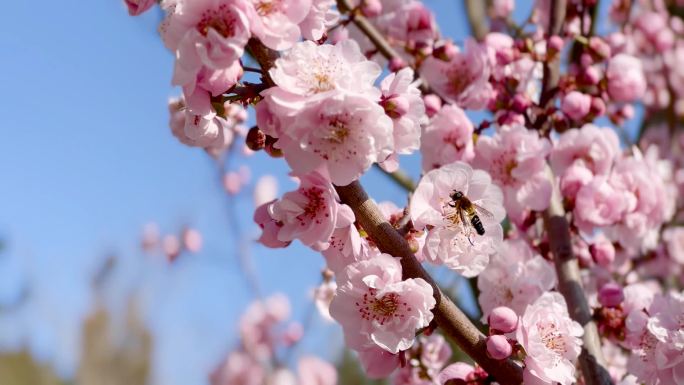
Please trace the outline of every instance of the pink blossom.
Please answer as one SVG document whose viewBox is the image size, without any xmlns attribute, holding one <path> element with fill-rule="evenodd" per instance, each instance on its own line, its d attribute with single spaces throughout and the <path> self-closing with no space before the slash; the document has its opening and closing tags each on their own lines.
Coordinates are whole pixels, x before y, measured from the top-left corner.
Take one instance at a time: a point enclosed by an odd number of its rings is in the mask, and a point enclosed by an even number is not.
<svg viewBox="0 0 684 385">
<path fill-rule="evenodd" d="M 615 187 L 606 176 L 601 175 L 596 177 L 586 185 L 581 187 L 578 192 L 576 197 L 574 210 L 573 210 L 575 222 L 581 230 L 587 233 L 591 233 L 594 227 L 605 227 L 615 224 L 620 220 L 630 204 L 630 201 L 620 187 Z"/>
<path fill-rule="evenodd" d="M 401 281 L 401 266 L 398 260 L 386 254 L 380 254 L 372 259 L 349 265 L 342 276 L 338 277 L 339 284 L 338 291 L 330 306 L 330 313 L 343 327 L 347 346 L 357 350 L 362 350 L 374 345 L 394 354 L 409 348 L 414 344 L 416 330 L 427 326 L 434 316 L 430 311 L 436 304 L 431 286 L 422 279 L 409 279 Z"/>
<path fill-rule="evenodd" d="M 407 67 L 395 73 L 392 73 L 382 80 L 380 87 L 382 94 L 381 103 L 387 113 L 392 119 L 394 128 L 393 132 L 394 144 L 395 148 L 394 152 L 398 154 L 409 154 L 418 149 L 420 145 L 421 126 L 427 122 L 427 117 L 425 113 L 425 106 L 420 92 L 415 84 L 412 84 L 414 75 L 413 70 Z"/>
<path fill-rule="evenodd" d="M 329 310 L 330 304 L 336 292 L 337 285 L 333 280 L 329 280 L 322 283 L 315 289 L 313 294 L 316 307 L 323 319 L 329 321 L 333 320 L 330 314 Z"/>
<path fill-rule="evenodd" d="M 378 203 L 378 207 L 384 218 L 397 230 L 402 226 L 401 223 L 405 215 L 408 215 L 404 208 L 400 208 L 392 202 L 386 201 Z M 417 229 L 412 226 L 408 226 L 408 230 L 404 232 L 404 237 L 408 243 L 412 251 L 422 263 L 422 251 L 425 241 L 426 233 Z"/>
<path fill-rule="evenodd" d="M 298 24 L 304 21 L 311 9 L 313 1 L 309 0 L 288 1 L 290 0 L 250 0 L 256 12 L 256 17 L 251 18 L 252 25 L 250 27 L 252 33 L 262 41 L 266 47 L 276 50 L 282 50 L 291 48 L 301 37 L 301 32 Z"/>
<path fill-rule="evenodd" d="M 561 104 L 561 110 L 573 120 L 581 120 L 589 113 L 591 106 L 591 96 L 577 91 L 572 91 L 565 95 Z"/>
<path fill-rule="evenodd" d="M 129 15 L 133 16 L 137 16 L 150 9 L 153 5 L 157 4 L 155 0 L 124 0 L 125 3 L 128 9 Z"/>
<path fill-rule="evenodd" d="M 512 309 L 516 314 L 523 314 L 527 306 L 556 285 L 557 279 L 553 266 L 522 240 L 506 240 L 501 248 L 500 252 L 492 256 L 490 263 L 484 271 L 478 276 L 478 286 L 480 293 L 478 300 L 482 310 L 484 320 L 488 317 L 494 309 L 500 306 L 506 306 Z"/>
<path fill-rule="evenodd" d="M 525 359 L 524 382 L 537 384 L 542 383 L 550 384 L 557 382 L 563 385 L 569 385 L 575 383 L 575 362 L 581 350 L 583 330 L 581 325 L 569 318 L 566 302 L 562 295 L 556 292 L 547 292 L 526 308 L 517 333 L 517 339 L 527 354 Z"/>
<path fill-rule="evenodd" d="M 299 359 L 298 366 L 298 374 L 299 380 L 298 385 L 337 385 L 337 379 L 338 377 L 336 368 L 333 365 L 314 356 L 304 356 Z"/>
<path fill-rule="evenodd" d="M 182 231 L 182 242 L 184 249 L 192 253 L 197 253 L 201 250 L 202 246 L 202 236 L 200 232 L 195 229 L 191 228 L 187 228 Z"/>
<path fill-rule="evenodd" d="M 336 4 L 334 0 L 312 0 L 311 8 L 305 19 L 299 24 L 302 35 L 305 39 L 317 41 L 324 37 L 328 28 L 333 26 L 339 20 L 339 12 L 334 8 Z"/>
<path fill-rule="evenodd" d="M 278 193 L 278 183 L 276 178 L 272 175 L 262 175 L 257 181 L 254 187 L 253 198 L 255 206 L 256 208 L 267 202 L 273 201 L 276 197 Z"/>
<path fill-rule="evenodd" d="M 253 357 L 246 353 L 238 351 L 232 351 L 226 358 L 211 374 L 210 379 L 211 385 L 261 385 L 265 379 L 265 375 L 264 370 L 259 362 Z"/>
<path fill-rule="evenodd" d="M 500 189 L 492 183 L 490 176 L 485 171 L 472 169 L 467 163 L 456 162 L 428 172 L 424 175 L 411 199 L 410 214 L 415 227 L 420 229 L 426 226 L 434 226 L 428 233 L 424 249 L 426 259 L 434 263 L 443 264 L 467 277 L 477 276 L 487 265 L 490 257 L 494 253 L 504 237 L 500 223 L 506 214 L 502 206 L 502 194 Z M 456 191 L 460 191 L 472 202 L 488 211 L 488 216 L 482 214 L 480 218 L 485 230 L 485 235 L 476 235 L 470 223 L 462 223 L 460 214 L 448 204 L 453 201 L 451 195 Z"/>
<path fill-rule="evenodd" d="M 282 223 L 277 235 L 280 241 L 287 242 L 298 238 L 303 244 L 318 250 L 323 250 L 328 247 L 328 241 L 333 232 L 337 228 L 349 226 L 354 220 L 354 216 L 349 206 L 340 204 L 336 193 L 332 185 L 319 173 L 314 172 L 301 177 L 301 184 L 297 190 L 285 194 L 282 199 L 273 203 L 272 218 Z"/>
<path fill-rule="evenodd" d="M 515 0 L 493 0 L 491 7 L 491 13 L 494 18 L 506 19 L 512 13 L 515 6 Z"/>
<path fill-rule="evenodd" d="M 243 347 L 249 354 L 258 359 L 269 359 L 274 353 L 278 338 L 275 332 L 274 328 L 290 316 L 290 305 L 287 297 L 281 294 L 276 294 L 263 300 L 252 302 L 240 319 L 239 328 Z"/>
<path fill-rule="evenodd" d="M 565 169 L 560 178 L 560 190 L 563 196 L 571 200 L 574 200 L 580 188 L 593 180 L 594 176 L 593 172 L 585 166 L 584 162 L 575 162 Z"/>
<path fill-rule="evenodd" d="M 281 137 L 279 142 L 286 160 L 295 173 L 304 174 L 320 167 L 328 173 L 331 182 L 337 185 L 347 185 L 364 173 L 372 164 L 383 160 L 393 152 L 392 122 L 379 105 L 362 96 L 339 92 L 301 111 L 288 129 L 287 138 Z"/>
<path fill-rule="evenodd" d="M 616 307 L 620 305 L 624 299 L 624 294 L 622 288 L 618 284 L 610 282 L 602 286 L 598 294 L 598 300 L 601 305 L 608 307 Z"/>
<path fill-rule="evenodd" d="M 399 355 L 390 353 L 376 345 L 370 345 L 368 347 L 358 351 L 361 363 L 367 376 L 372 379 L 380 379 L 388 377 L 400 364 Z"/>
<path fill-rule="evenodd" d="M 282 241 L 278 239 L 279 230 L 283 227 L 283 223 L 273 218 L 272 213 L 275 200 L 263 204 L 256 209 L 253 218 L 254 222 L 262 229 L 262 233 L 260 237 L 257 241 L 267 247 L 272 248 L 279 248 L 288 246 L 292 241 Z"/>
<path fill-rule="evenodd" d="M 421 74 L 434 90 L 447 101 L 454 103 L 465 109 L 483 109 L 492 96 L 492 88 L 488 81 L 490 71 L 487 59 L 486 51 L 473 40 L 466 40 L 466 51 L 458 53 L 448 62 L 428 56 L 421 67 Z"/>
<path fill-rule="evenodd" d="M 401 367 L 394 377 L 393 382 L 394 385 L 433 385 L 443 367 L 451 357 L 452 353 L 451 349 L 445 339 L 440 335 L 435 333 L 427 337 L 423 336 L 418 337 L 417 343 L 409 350 L 405 354 L 407 363 Z"/>
<path fill-rule="evenodd" d="M 162 248 L 168 260 L 172 262 L 178 257 L 181 251 L 181 245 L 180 241 L 177 236 L 172 235 L 168 235 L 163 238 L 162 243 Z"/>
<path fill-rule="evenodd" d="M 616 250 L 613 244 L 605 235 L 601 233 L 594 240 L 590 247 L 590 251 L 594 262 L 601 266 L 605 268 L 609 267 L 615 259 Z"/>
<path fill-rule="evenodd" d="M 563 175 L 566 169 L 574 164 L 580 164 L 589 169 L 594 175 L 601 174 L 607 174 L 610 170 L 615 158 L 620 154 L 619 139 L 613 130 L 608 128 L 599 128 L 592 124 L 586 124 L 580 129 L 571 129 L 566 131 L 562 134 L 552 150 L 550 157 L 551 166 L 556 176 Z"/>
<path fill-rule="evenodd" d="M 295 115 L 308 103 L 316 102 L 339 90 L 364 95 L 373 100 L 378 100 L 381 92 L 374 87 L 374 83 L 382 70 L 377 64 L 366 59 L 360 50 L 356 42 L 352 40 L 345 40 L 334 45 L 318 45 L 310 41 L 306 41 L 298 43 L 275 62 L 275 66 L 269 72 L 273 80 L 278 87 L 272 88 L 262 93 L 266 98 L 271 100 L 274 110 L 281 114 Z"/>
<path fill-rule="evenodd" d="M 348 265 L 355 262 L 368 259 L 374 256 L 378 253 L 376 249 L 371 248 L 365 238 L 361 237 L 354 223 L 348 226 L 339 228 L 335 230 L 329 240 L 329 247 L 321 252 L 326 260 L 326 266 L 336 274 L 341 274 Z"/>
<path fill-rule="evenodd" d="M 473 135 L 474 129 L 472 124 L 462 109 L 455 105 L 446 105 L 440 109 L 438 113 L 432 117 L 428 125 L 424 128 L 421 140 L 422 168 L 427 171 L 459 160 L 468 161 L 472 160 L 474 156 Z"/>
<path fill-rule="evenodd" d="M 684 227 L 673 227 L 669 228 L 663 232 L 663 239 L 665 242 L 667 247 L 668 255 L 671 259 L 680 264 L 684 264 Z"/>
<path fill-rule="evenodd" d="M 631 102 L 639 99 L 644 95 L 646 88 L 646 82 L 640 61 L 636 57 L 621 53 L 610 59 L 606 72 L 606 77 L 608 81 L 608 91 L 610 95 L 615 101 L 624 102 Z"/>
<path fill-rule="evenodd" d="M 461 362 L 457 362 L 450 365 L 443 369 L 440 373 L 438 377 L 438 383 L 441 385 L 446 385 L 448 381 L 453 380 L 457 383 L 461 380 L 465 383 L 469 381 L 475 372 L 475 368 L 471 365 Z"/>
<path fill-rule="evenodd" d="M 475 150 L 476 156 L 473 165 L 488 171 L 496 184 L 502 188 L 504 195 L 504 204 L 509 216 L 517 222 L 522 221 L 524 211 L 529 209 L 537 211 L 541 211 L 548 207 L 551 194 L 551 182 L 545 172 L 545 159 L 551 150 L 550 142 L 544 138 L 540 138 L 538 132 L 529 130 L 522 126 L 502 126 L 493 137 L 482 136 L 478 139 Z"/>
</svg>

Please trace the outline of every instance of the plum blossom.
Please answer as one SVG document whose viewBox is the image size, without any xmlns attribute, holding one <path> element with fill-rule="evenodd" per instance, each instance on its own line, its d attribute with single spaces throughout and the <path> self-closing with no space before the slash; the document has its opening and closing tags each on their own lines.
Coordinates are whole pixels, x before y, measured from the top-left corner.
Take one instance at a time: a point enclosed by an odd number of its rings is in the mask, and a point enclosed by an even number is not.
<svg viewBox="0 0 684 385">
<path fill-rule="evenodd" d="M 336 368 L 328 362 L 324 361 L 317 357 L 313 356 L 304 356 L 299 359 L 298 366 L 298 371 L 299 385 L 336 385 L 338 376 Z"/>
<path fill-rule="evenodd" d="M 358 351 L 360 361 L 367 376 L 372 379 L 380 379 L 388 377 L 400 364 L 400 359 L 398 354 L 393 354 L 375 345 L 370 345 L 368 347 Z"/>
<path fill-rule="evenodd" d="M 580 120 L 586 116 L 589 112 L 591 107 L 591 96 L 577 91 L 572 91 L 565 95 L 561 104 L 561 110 L 569 117 L 574 120 Z"/>
<path fill-rule="evenodd" d="M 322 167 L 330 177 L 330 181 L 337 185 L 347 185 L 359 177 L 374 163 L 385 159 L 393 152 L 392 122 L 379 105 L 362 96 L 338 92 L 325 99 L 301 111 L 288 129 L 287 136 L 281 136 L 279 143 L 286 160 L 295 173 L 303 174 Z"/>
<path fill-rule="evenodd" d="M 271 77 L 277 86 L 263 92 L 263 96 L 272 103 L 272 109 L 279 115 L 291 115 L 296 114 L 308 103 L 314 103 L 328 97 L 332 93 L 341 90 L 351 93 L 363 95 L 374 101 L 379 100 L 380 92 L 373 84 L 381 72 L 381 68 L 375 63 L 366 59 L 360 50 L 357 43 L 352 40 L 345 40 L 334 45 L 318 45 L 311 41 L 305 41 L 296 44 L 280 58 L 275 61 L 275 66 L 269 70 Z"/>
<path fill-rule="evenodd" d="M 624 213 L 632 203 L 634 199 L 624 193 L 622 188 L 615 186 L 607 176 L 600 175 L 591 180 L 589 183 L 581 187 L 578 192 L 575 201 L 575 206 L 573 211 L 575 224 L 583 231 L 590 234 L 594 227 L 603 227 L 615 224 L 622 219 Z"/>
<path fill-rule="evenodd" d="M 324 37 L 329 27 L 333 26 L 339 20 L 339 12 L 334 8 L 336 4 L 335 0 L 312 0 L 312 4 L 309 12 L 305 18 L 299 25 L 302 35 L 305 39 L 317 41 Z"/>
<path fill-rule="evenodd" d="M 337 284 L 332 280 L 327 280 L 320 285 L 314 290 L 313 295 L 315 304 L 317 309 L 322 317 L 323 318 L 328 321 L 332 321 L 329 311 L 330 304 L 335 294 L 337 288 Z"/>
<path fill-rule="evenodd" d="M 277 220 L 272 217 L 273 204 L 275 200 L 264 203 L 256 208 L 253 219 L 256 224 L 261 228 L 262 232 L 257 241 L 263 245 L 270 248 L 279 248 L 288 246 L 292 241 L 282 241 L 278 239 L 278 234 L 283 223 Z"/>
<path fill-rule="evenodd" d="M 621 53 L 610 59 L 606 72 L 606 76 L 608 83 L 608 91 L 612 99 L 616 101 L 629 102 L 639 99 L 644 95 L 646 88 L 646 80 L 642 68 L 641 62 L 635 57 Z"/>
<path fill-rule="evenodd" d="M 493 95 L 492 88 L 488 81 L 490 70 L 486 50 L 478 45 L 474 40 L 468 39 L 465 45 L 465 52 L 458 52 L 449 62 L 432 57 L 428 57 L 421 67 L 421 74 L 434 90 L 447 101 L 454 103 L 465 109 L 480 109 L 484 108 Z"/>
<path fill-rule="evenodd" d="M 333 187 L 321 174 L 316 172 L 300 177 L 301 183 L 297 190 L 285 194 L 282 199 L 273 203 L 271 217 L 282 224 L 278 231 L 278 240 L 286 242 L 298 239 L 304 244 L 318 250 L 323 250 L 328 247 L 328 241 L 335 229 L 348 226 L 354 221 L 354 215 L 349 207 L 338 202 L 339 198 Z"/>
<path fill-rule="evenodd" d="M 281 294 L 277 294 L 262 300 L 253 302 L 244 313 L 240 319 L 239 328 L 242 341 L 242 345 L 246 352 L 258 359 L 266 359 L 272 357 L 279 338 L 276 332 L 275 327 L 290 316 L 290 305 L 287 297 Z"/>
<path fill-rule="evenodd" d="M 210 381 L 211 385 L 261 385 L 265 379 L 266 374 L 260 363 L 252 356 L 246 353 L 238 351 L 232 351 L 225 359 L 210 375 Z"/>
<path fill-rule="evenodd" d="M 363 260 L 369 259 L 378 254 L 377 249 L 371 247 L 365 238 L 361 236 L 358 230 L 354 224 L 347 226 L 335 229 L 328 242 L 330 247 L 322 251 L 322 255 L 326 258 L 326 266 L 336 274 L 341 274 L 349 264 Z"/>
<path fill-rule="evenodd" d="M 677 227 L 669 228 L 663 232 L 663 239 L 665 242 L 667 247 L 668 255 L 672 260 L 680 264 L 684 264 L 684 227 Z"/>
<path fill-rule="evenodd" d="M 330 306 L 330 315 L 342 325 L 347 346 L 356 350 L 363 350 L 374 345 L 394 354 L 411 347 L 415 340 L 416 331 L 427 326 L 433 317 L 431 310 L 436 304 L 431 286 L 422 279 L 401 279 L 402 269 L 398 260 L 387 254 L 380 254 L 372 259 L 351 264 L 345 270 L 344 274 L 338 277 L 338 291 Z"/>
<path fill-rule="evenodd" d="M 434 226 L 428 232 L 424 250 L 425 258 L 432 263 L 443 264 L 467 277 L 477 276 L 487 266 L 491 255 L 495 253 L 503 238 L 503 231 L 500 224 L 506 214 L 502 206 L 503 197 L 501 190 L 493 184 L 488 173 L 481 170 L 473 170 L 470 165 L 462 162 L 455 162 L 431 171 L 424 175 L 411 199 L 410 214 L 415 227 Z M 451 195 L 456 191 L 461 191 L 472 203 L 487 210 L 488 216 L 480 209 L 480 219 L 485 230 L 484 235 L 476 235 L 471 226 L 470 219 L 464 218 L 469 223 L 462 223 L 460 213 L 448 204 L 453 202 Z"/>
<path fill-rule="evenodd" d="M 551 165 L 553 170 L 556 175 L 562 175 L 565 170 L 574 163 L 581 163 L 594 173 L 594 175 L 603 174 L 607 174 L 610 170 L 615 159 L 620 154 L 619 139 L 613 130 L 606 128 L 600 128 L 592 124 L 586 124 L 579 129 L 571 129 L 564 132 L 555 144 L 550 156 Z"/>
<path fill-rule="evenodd" d="M 228 147 L 233 141 L 235 134 L 236 122 L 231 119 L 219 116 L 208 106 L 200 110 L 192 110 L 186 106 L 186 102 L 184 98 L 178 98 L 169 100 L 169 110 L 170 116 L 169 125 L 174 136 L 182 143 L 189 146 L 204 148 L 210 152 L 218 152 Z M 200 105 L 207 105 L 203 100 Z"/>
<path fill-rule="evenodd" d="M 382 80 L 380 87 L 382 94 L 380 105 L 382 105 L 388 115 L 392 118 L 393 126 L 394 154 L 409 154 L 418 149 L 420 145 L 421 126 L 427 122 L 427 117 L 425 113 L 425 106 L 420 92 L 414 83 L 412 85 L 413 77 L 413 70 L 407 67 L 395 73 L 392 73 Z"/>
<path fill-rule="evenodd" d="M 581 350 L 583 330 L 580 324 L 570 319 L 565 300 L 562 295 L 556 292 L 547 292 L 538 298 L 534 303 L 527 307 L 521 319 L 520 326 L 517 332 L 517 340 L 525 350 L 527 355 L 525 359 L 524 382 L 538 384 L 551 384 L 557 382 L 563 385 L 569 385 L 575 383 L 575 362 Z"/>
<path fill-rule="evenodd" d="M 475 148 L 476 156 L 474 162 L 474 166 L 488 171 L 495 183 L 502 188 L 504 195 L 504 205 L 509 216 L 516 221 L 522 221 L 524 211 L 529 209 L 537 211 L 542 211 L 548 207 L 552 189 L 551 182 L 545 172 L 545 160 L 551 150 L 550 142 L 545 138 L 540 138 L 538 132 L 529 130 L 522 126 L 504 126 L 492 137 L 479 137 Z"/>
<path fill-rule="evenodd" d="M 256 16 L 251 19 L 252 23 L 251 28 L 252 33 L 262 41 L 266 47 L 276 50 L 282 50 L 290 48 L 294 44 L 301 38 L 301 32 L 298 24 L 305 20 L 311 9 L 312 0 L 299 0 L 295 1 L 283 0 L 250 0 L 255 10 Z"/>
<path fill-rule="evenodd" d="M 401 367 L 394 377 L 393 382 L 394 385 L 432 385 L 437 378 L 440 372 L 452 355 L 452 351 L 447 342 L 440 334 L 432 334 L 429 336 L 419 336 L 416 343 L 411 349 L 406 352 L 406 365 Z"/>
<path fill-rule="evenodd" d="M 496 307 L 506 306 L 512 309 L 516 314 L 523 314 L 526 307 L 555 286 L 557 281 L 555 271 L 552 265 L 536 252 L 523 240 L 505 240 L 500 252 L 492 257 L 489 265 L 478 277 L 478 286 L 480 293 L 478 300 L 483 313 L 483 320 L 487 318 Z"/>
<path fill-rule="evenodd" d="M 455 105 L 446 105 L 439 110 L 431 119 L 429 123 L 424 129 L 421 138 L 421 142 L 422 166 L 423 170 L 428 171 L 456 161 L 471 161 L 475 155 L 474 151 L 473 138 L 474 128 L 471 122 L 462 109 Z"/>
<path fill-rule="evenodd" d="M 666 296 L 656 295 L 647 309 L 635 309 L 629 313 L 626 322 L 626 333 L 625 344 L 632 352 L 627 365 L 629 373 L 634 374 L 641 382 L 657 384 L 677 384 L 681 382 L 684 369 L 684 332 L 682 326 L 684 319 L 684 293 L 671 293 Z"/>
</svg>

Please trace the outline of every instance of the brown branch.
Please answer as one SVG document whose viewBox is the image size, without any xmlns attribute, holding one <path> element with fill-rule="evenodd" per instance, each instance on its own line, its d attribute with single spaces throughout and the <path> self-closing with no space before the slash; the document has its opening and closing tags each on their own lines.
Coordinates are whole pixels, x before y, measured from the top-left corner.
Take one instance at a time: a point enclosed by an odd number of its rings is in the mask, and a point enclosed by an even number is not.
<svg viewBox="0 0 684 385">
<path fill-rule="evenodd" d="M 544 222 L 559 283 L 559 290 L 566 300 L 571 318 L 581 324 L 584 330 L 582 351 L 579 357 L 580 366 L 584 379 L 584 383 L 588 385 L 608 385 L 612 383 L 610 376 L 605 367 L 598 330 L 596 325 L 592 318 L 589 306 L 582 286 L 578 261 L 573 252 L 569 225 L 558 186 L 554 182 L 554 188 L 549 208 L 544 211 Z M 553 59 L 545 62 L 540 107 L 545 109 L 552 105 L 560 77 L 560 57 L 558 53 Z M 547 38 L 556 35 L 560 35 L 565 20 L 566 0 L 552 0 L 550 8 L 550 18 Z M 549 122 L 543 114 L 540 127 Z M 547 169 L 551 181 L 556 180 L 549 168 Z"/>
<path fill-rule="evenodd" d="M 432 286 L 437 304 L 433 311 L 437 323 L 444 333 L 458 345 L 461 349 L 481 366 L 501 384 L 520 384 L 522 380 L 522 368 L 514 361 L 510 359 L 502 360 L 495 360 L 487 356 L 485 341 L 485 337 L 460 309 L 440 290 L 435 282 L 418 262 L 405 239 L 386 221 L 376 205 L 368 196 L 358 181 L 346 186 L 335 186 L 342 201 L 351 207 L 358 221 L 381 251 L 400 258 L 403 270 L 404 278 L 422 278 Z"/>
<path fill-rule="evenodd" d="M 351 18 L 354 24 L 368 37 L 378 50 L 386 59 L 391 60 L 396 58 L 401 60 L 400 56 L 376 28 L 362 15 L 357 12 L 351 15 Z M 353 12 L 353 7 L 349 1 L 350 0 L 337 0 L 337 4 L 340 12 L 348 13 Z"/>
<path fill-rule="evenodd" d="M 485 38 L 489 31 L 489 27 L 486 23 L 486 2 L 482 0 L 465 0 L 465 6 L 470 28 L 475 38 L 479 41 L 481 41 Z"/>
</svg>

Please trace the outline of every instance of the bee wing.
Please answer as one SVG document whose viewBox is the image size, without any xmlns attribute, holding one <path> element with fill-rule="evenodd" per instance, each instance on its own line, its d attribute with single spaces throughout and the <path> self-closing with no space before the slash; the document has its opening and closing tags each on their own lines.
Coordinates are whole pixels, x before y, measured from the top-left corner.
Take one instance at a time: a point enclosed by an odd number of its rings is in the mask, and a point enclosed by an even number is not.
<svg viewBox="0 0 684 385">
<path fill-rule="evenodd" d="M 481 218 L 480 219 L 487 223 L 493 223 L 495 218 L 494 214 L 489 211 L 481 206 L 475 203 L 472 203 L 476 210 L 478 214 Z"/>
<path fill-rule="evenodd" d="M 463 231 L 464 235 L 469 239 L 470 239 L 471 233 L 472 231 L 470 223 L 466 220 L 465 214 L 465 210 L 460 209 L 462 210 L 458 210 L 461 224 Z"/>
</svg>

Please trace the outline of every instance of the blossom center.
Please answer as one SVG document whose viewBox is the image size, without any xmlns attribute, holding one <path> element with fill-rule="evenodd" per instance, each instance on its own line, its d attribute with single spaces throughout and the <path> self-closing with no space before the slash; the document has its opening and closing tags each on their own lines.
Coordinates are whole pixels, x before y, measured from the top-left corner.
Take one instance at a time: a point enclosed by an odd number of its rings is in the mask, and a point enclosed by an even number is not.
<svg viewBox="0 0 684 385">
<path fill-rule="evenodd" d="M 382 325 L 394 318 L 404 318 L 405 316 L 401 310 L 402 305 L 407 311 L 411 311 L 406 302 L 402 302 L 400 296 L 396 293 L 388 293 L 379 298 L 377 296 L 377 289 L 369 288 L 359 302 L 355 302 L 362 319 L 370 321 L 378 321 Z"/>
<path fill-rule="evenodd" d="M 333 143 L 340 144 L 344 142 L 349 136 L 350 132 L 349 128 L 345 120 L 338 116 L 333 116 L 329 121 L 329 127 L 328 134 L 325 139 Z"/>
<path fill-rule="evenodd" d="M 316 187 L 310 187 L 302 192 L 305 198 L 307 198 L 307 203 L 302 212 L 297 218 L 301 226 L 304 226 L 307 220 L 314 220 L 320 224 L 320 220 L 316 218 L 320 212 L 326 209 L 326 202 L 323 196 L 323 189 Z"/>
<path fill-rule="evenodd" d="M 277 2 L 273 1 L 259 1 L 255 6 L 255 8 L 258 14 L 263 17 L 263 16 L 267 16 L 275 12 L 279 8 Z"/>
<path fill-rule="evenodd" d="M 567 352 L 563 335 L 558 329 L 554 322 L 547 323 L 538 325 L 538 329 L 541 335 L 541 340 L 548 349 L 551 350 L 560 355 L 562 355 Z"/>
<path fill-rule="evenodd" d="M 197 25 L 197 30 L 205 37 L 208 33 L 209 29 L 213 29 L 225 38 L 233 37 L 235 34 L 235 25 L 236 19 L 233 13 L 226 4 L 222 4 L 216 9 L 209 9 L 204 12 L 201 19 Z"/>
</svg>

